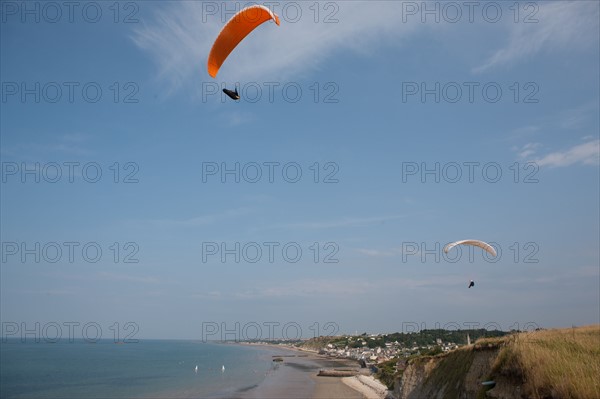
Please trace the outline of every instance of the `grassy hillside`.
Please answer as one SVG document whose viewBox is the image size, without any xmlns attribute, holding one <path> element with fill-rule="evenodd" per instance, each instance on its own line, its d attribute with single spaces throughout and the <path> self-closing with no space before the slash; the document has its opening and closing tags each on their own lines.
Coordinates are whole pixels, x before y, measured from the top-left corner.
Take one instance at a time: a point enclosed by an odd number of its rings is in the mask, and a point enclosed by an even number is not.
<svg viewBox="0 0 600 399">
<path fill-rule="evenodd" d="M 473 345 L 435 356 L 423 356 L 411 360 L 409 366 L 397 383 L 394 392 L 398 398 L 442 397 L 447 398 L 534 398 L 538 399 L 555 398 L 569 398 L 596 399 L 600 397 L 600 325 L 568 329 L 548 330 L 514 334 L 504 337 L 480 339 Z M 496 387 L 487 391 L 480 383 L 487 380 L 496 381 Z"/>
<path fill-rule="evenodd" d="M 529 397 L 538 398 L 600 398 L 600 340 L 600 325 L 556 330 L 544 330 L 518 334 L 505 339 L 506 343 L 501 350 L 492 368 L 492 374 L 521 380 L 525 391 Z"/>
</svg>

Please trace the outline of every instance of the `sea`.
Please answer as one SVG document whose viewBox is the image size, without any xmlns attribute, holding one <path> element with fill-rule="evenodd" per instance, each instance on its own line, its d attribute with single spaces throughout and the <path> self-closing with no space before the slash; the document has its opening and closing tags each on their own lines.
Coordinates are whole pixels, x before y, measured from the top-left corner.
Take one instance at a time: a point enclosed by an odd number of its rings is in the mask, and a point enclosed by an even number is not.
<svg viewBox="0 0 600 399">
<path fill-rule="evenodd" d="M 283 352 L 279 349 L 262 346 L 183 341 L 157 340 L 140 340 L 135 343 L 124 343 L 116 344 L 111 340 L 102 340 L 92 343 L 82 340 L 49 342 L 28 340 L 24 343 L 19 339 L 4 339 L 0 345 L 0 398 L 54 399 L 165 398 L 218 398 L 235 397 L 236 393 L 243 392 L 259 385 L 277 366 L 272 357 Z"/>
</svg>

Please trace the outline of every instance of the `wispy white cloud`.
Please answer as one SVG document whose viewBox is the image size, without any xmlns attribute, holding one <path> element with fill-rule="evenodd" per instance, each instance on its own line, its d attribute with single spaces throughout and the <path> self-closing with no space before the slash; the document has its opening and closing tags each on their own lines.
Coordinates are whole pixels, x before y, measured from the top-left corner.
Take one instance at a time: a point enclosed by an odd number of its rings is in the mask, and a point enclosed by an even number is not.
<svg viewBox="0 0 600 399">
<path fill-rule="evenodd" d="M 226 298 L 235 300 L 295 298 L 335 297 L 342 298 L 356 295 L 367 294 L 370 292 L 376 292 L 378 284 L 360 279 L 337 279 L 334 281 L 326 279 L 304 279 L 291 282 L 279 282 L 276 284 L 271 284 L 259 285 L 243 291 L 229 292 L 214 292 L 209 295 L 205 294 L 195 294 L 195 296 L 199 295 L 205 299 L 222 299 Z"/>
<path fill-rule="evenodd" d="M 338 8 L 333 17 L 338 22 L 324 23 L 322 15 L 316 23 L 314 13 L 310 8 L 312 3 L 300 3 L 302 17 L 296 21 L 281 14 L 281 27 L 269 22 L 254 31 L 250 40 L 245 40 L 242 46 L 238 46 L 220 70 L 218 78 L 243 81 L 278 81 L 290 76 L 302 76 L 315 70 L 326 60 L 346 50 L 369 55 L 380 42 L 396 42 L 419 26 L 418 21 L 399 24 L 398 17 L 401 13 L 401 3 L 387 2 L 377 2 L 377 8 L 368 2 L 333 2 Z M 153 19 L 135 29 L 132 38 L 136 45 L 149 53 L 158 65 L 161 77 L 167 81 L 170 90 L 174 91 L 194 80 L 198 85 L 198 79 L 210 80 L 206 70 L 207 57 L 213 42 L 223 25 L 222 10 L 217 10 L 217 15 L 208 15 L 202 2 L 170 2 L 165 6 L 156 10 Z M 225 2 L 215 3 L 219 7 L 224 7 Z"/>
<path fill-rule="evenodd" d="M 544 156 L 534 161 L 540 166 L 563 167 L 577 164 L 592 165 L 600 165 L 600 140 L 596 139 L 572 147 L 568 149 L 551 153 Z"/>
<path fill-rule="evenodd" d="M 374 288 L 373 283 L 356 279 L 349 279 L 332 281 L 320 279 L 304 279 L 291 282 L 279 282 L 276 284 L 259 284 L 251 288 L 241 291 L 237 290 L 233 292 L 221 291 L 215 291 L 194 293 L 190 296 L 195 299 L 216 300 L 222 300 L 226 299 L 235 300 L 270 299 L 297 297 L 308 298 L 321 297 L 344 296 L 358 294 L 363 294 Z"/>
<path fill-rule="evenodd" d="M 27 295 L 36 295 L 57 296 L 67 296 L 78 295 L 82 293 L 75 290 L 49 290 L 41 289 L 39 290 L 11 290 L 10 292 L 18 294 Z"/>
<path fill-rule="evenodd" d="M 528 136 L 536 133 L 540 131 L 541 127 L 536 125 L 527 125 L 529 126 L 524 126 L 517 128 L 512 131 L 513 135 L 521 137 L 522 136 Z"/>
<path fill-rule="evenodd" d="M 147 284 L 156 284 L 162 281 L 159 278 L 150 276 L 138 276 L 125 274 L 121 274 L 105 272 L 101 272 L 97 274 L 97 277 L 104 280 L 129 282 Z"/>
<path fill-rule="evenodd" d="M 259 193 L 261 194 L 247 194 L 242 196 L 243 201 L 245 202 L 249 202 L 261 205 L 264 205 L 271 204 L 275 201 L 276 197 L 270 195 Z"/>
<path fill-rule="evenodd" d="M 495 51 L 483 64 L 472 69 L 477 74 L 499 66 L 509 66 L 542 52 L 577 48 L 584 49 L 598 45 L 599 3 L 594 1 L 558 1 L 537 3 L 540 10 L 533 16 L 538 22 L 526 23 L 520 20 L 517 24 L 511 21 L 506 25 L 511 30 L 509 34 L 509 42 L 505 47 Z"/>
<path fill-rule="evenodd" d="M 219 300 L 224 299 L 225 295 L 223 292 L 219 291 L 214 291 L 215 290 L 212 291 L 193 293 L 189 296 L 193 299 L 210 300 Z"/>
<path fill-rule="evenodd" d="M 571 266 L 568 270 L 559 269 L 553 269 L 551 273 L 544 273 L 538 270 L 526 276 L 515 274 L 517 275 L 506 276 L 504 283 L 511 285 L 531 285 L 531 283 L 542 284 L 551 287 L 555 286 L 550 284 L 560 284 L 560 285 L 581 283 L 587 280 L 600 277 L 600 270 L 596 264 L 596 266 L 588 265 Z"/>
<path fill-rule="evenodd" d="M 228 113 L 226 117 L 228 127 L 236 127 L 247 124 L 255 120 L 255 116 L 253 113 L 240 111 L 234 111 Z"/>
<path fill-rule="evenodd" d="M 185 226 L 189 226 L 189 227 L 210 225 L 224 220 L 231 219 L 248 214 L 251 211 L 245 207 L 237 208 L 214 213 L 191 217 L 186 219 L 161 219 L 151 220 L 150 223 L 162 226 L 170 226 L 174 227 Z"/>
<path fill-rule="evenodd" d="M 73 155 L 78 156 L 88 156 L 91 152 L 87 146 L 90 136 L 82 133 L 69 133 L 57 136 L 45 142 L 35 141 L 22 141 L 12 145 L 4 145 L 0 151 L 3 157 L 10 158 L 14 158 L 22 160 L 32 159 L 39 160 L 45 158 L 51 158 L 56 159 L 57 156 Z"/>
<path fill-rule="evenodd" d="M 513 138 L 519 140 L 532 140 L 534 135 L 539 141 L 542 132 L 546 138 L 554 133 L 562 136 L 566 134 L 575 134 L 580 135 L 584 132 L 589 132 L 598 123 L 594 121 L 597 116 L 598 103 L 596 99 L 571 108 L 567 108 L 556 114 L 550 115 L 538 124 L 523 126 L 512 130 Z M 544 155 L 539 155 L 547 145 L 536 141 L 530 141 L 525 144 L 512 146 L 511 150 L 517 154 L 518 159 L 533 161 L 546 166 L 566 166 L 578 163 L 596 165 L 598 161 L 598 142 L 597 135 L 591 135 L 587 134 L 580 139 L 585 143 L 563 150 Z"/>
<path fill-rule="evenodd" d="M 271 298 L 290 297 L 301 297 L 312 298 L 316 296 L 321 297 L 343 297 L 347 296 L 365 294 L 373 290 L 375 286 L 372 282 L 365 281 L 357 279 L 349 279 L 332 281 L 321 279 L 307 279 L 305 280 L 297 280 L 293 282 L 288 282 L 280 283 L 259 288 L 255 288 L 241 292 L 232 295 L 237 299 Z"/>
<path fill-rule="evenodd" d="M 312 221 L 293 223 L 282 225 L 272 226 L 272 228 L 306 229 L 324 229 L 346 227 L 358 227 L 376 224 L 382 224 L 407 217 L 404 215 L 388 215 L 390 216 L 366 217 L 362 218 L 354 217 L 346 217 L 334 220 Z"/>
<path fill-rule="evenodd" d="M 57 151 L 77 155 L 86 155 L 90 153 L 90 152 L 86 146 L 86 143 L 90 141 L 91 136 L 86 134 L 80 133 L 67 133 L 60 136 L 56 142 L 48 146 L 49 150 Z"/>
<path fill-rule="evenodd" d="M 438 28 L 451 28 L 446 24 L 423 24 L 418 17 L 402 21 L 402 2 L 384 1 L 366 1 L 362 2 L 337 2 L 333 18 L 338 22 L 324 23 L 322 14 L 316 24 L 312 3 L 299 2 L 302 16 L 295 22 L 281 14 L 281 27 L 269 22 L 254 31 L 230 56 L 219 72 L 218 78 L 232 83 L 236 81 L 280 81 L 293 77 L 302 79 L 317 71 L 327 59 L 351 52 L 360 56 L 370 56 L 383 44 L 397 45 L 415 33 Z M 226 3 L 229 10 L 246 3 L 214 2 L 218 9 L 215 15 L 209 15 L 203 2 L 170 2 L 154 11 L 153 17 L 134 29 L 132 39 L 135 44 L 150 55 L 159 68 L 159 78 L 167 84 L 167 92 L 172 93 L 184 87 L 200 87 L 203 82 L 212 82 L 206 71 L 207 56 L 213 43 L 229 14 L 222 15 Z M 549 52 L 592 47 L 598 43 L 598 3 L 586 1 L 558 2 L 540 3 L 535 23 L 513 22 L 512 18 L 505 18 L 508 42 L 504 47 L 496 50 L 480 65 L 472 69 L 476 73 L 500 66 L 510 65 L 545 51 Z M 275 7 L 274 11 L 282 13 Z M 472 30 L 474 25 L 467 27 Z"/>
<path fill-rule="evenodd" d="M 197 293 L 192 294 L 192 298 L 221 300 L 225 299 L 236 300 L 280 299 L 285 298 L 324 298 L 341 300 L 362 295 L 379 295 L 383 292 L 393 292 L 400 289 L 410 290 L 415 289 L 426 289 L 443 286 L 455 286 L 463 284 L 465 279 L 461 276 L 443 275 L 437 275 L 420 278 L 391 278 L 387 277 L 379 280 L 352 278 L 320 279 L 303 279 L 290 282 L 279 282 L 275 284 L 259 284 L 250 289 L 232 292 L 220 291 Z"/>
<path fill-rule="evenodd" d="M 372 257 L 390 257 L 398 255 L 398 252 L 391 250 L 382 250 L 372 249 L 362 248 L 358 248 L 356 251 L 364 255 L 366 255 Z"/>
<path fill-rule="evenodd" d="M 513 147 L 513 150 L 518 153 L 517 154 L 520 159 L 527 159 L 534 155 L 538 149 L 542 145 L 539 143 L 534 142 L 532 143 L 528 143 L 524 145 L 521 147 Z"/>
<path fill-rule="evenodd" d="M 561 128 L 571 130 L 585 128 L 590 121 L 590 119 L 597 116 L 599 105 L 597 101 L 591 101 L 577 107 L 564 110 L 559 117 L 560 119 L 559 124 Z"/>
</svg>

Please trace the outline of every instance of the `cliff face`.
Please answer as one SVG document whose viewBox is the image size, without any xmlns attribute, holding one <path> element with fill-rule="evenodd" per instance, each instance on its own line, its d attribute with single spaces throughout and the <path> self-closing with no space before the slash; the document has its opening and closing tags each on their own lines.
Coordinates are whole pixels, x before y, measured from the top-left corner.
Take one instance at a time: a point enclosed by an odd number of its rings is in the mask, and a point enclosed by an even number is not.
<svg viewBox="0 0 600 399">
<path fill-rule="evenodd" d="M 397 399 L 438 398 L 480 398 L 491 397 L 501 399 L 518 398 L 522 396 L 520 384 L 513 381 L 497 381 L 496 387 L 486 392 L 485 388 L 480 383 L 490 378 L 492 367 L 500 350 L 498 347 L 478 346 L 470 346 L 438 356 L 414 359 L 405 370 L 402 376 L 395 383 L 393 394 Z"/>
<path fill-rule="evenodd" d="M 426 386 L 425 382 L 432 369 L 436 367 L 438 362 L 433 358 L 427 361 L 413 362 L 406 368 L 401 378 L 397 380 L 394 385 L 394 397 L 401 399 L 416 398 L 420 396 L 425 397 L 426 396 L 425 391 L 429 391 Z M 437 393 L 443 398 L 443 388 Z M 438 395 L 433 396 L 429 395 L 430 398 L 438 397 Z"/>
</svg>

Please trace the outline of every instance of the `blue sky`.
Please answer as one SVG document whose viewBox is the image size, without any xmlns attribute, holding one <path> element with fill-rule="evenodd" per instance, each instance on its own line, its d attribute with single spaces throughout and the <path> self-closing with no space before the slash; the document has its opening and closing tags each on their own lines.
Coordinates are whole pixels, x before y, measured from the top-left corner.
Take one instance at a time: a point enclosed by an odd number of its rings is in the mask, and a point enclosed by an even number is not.
<svg viewBox="0 0 600 399">
<path fill-rule="evenodd" d="M 232 13 L 246 2 L 144 2 L 82 2 L 70 9 L 37 2 L 3 2 L 1 30 L 2 259 L 1 270 L 1 321 L 23 323 L 97 322 L 108 337 L 112 323 L 135 322 L 141 338 L 199 338 L 207 322 L 234 329 L 235 323 L 298 323 L 305 336 L 312 336 L 315 324 L 335 323 L 339 331 L 400 332 L 408 322 L 430 327 L 452 323 L 496 323 L 504 329 L 532 323 L 546 328 L 597 323 L 600 309 L 599 230 L 599 7 L 597 2 L 476 3 L 471 10 L 460 3 L 428 3 L 428 14 L 420 2 L 268 2 L 281 19 L 281 27 L 269 22 L 256 29 L 227 59 L 215 80 L 208 76 L 205 63 L 213 40 Z M 450 241 L 474 238 L 494 243 L 501 255 L 486 260 L 480 250 L 443 255 L 441 248 Z M 221 87 L 241 87 L 242 100 L 236 103 L 220 95 Z M 477 281 L 474 289 L 466 289 L 469 279 Z"/>
</svg>

